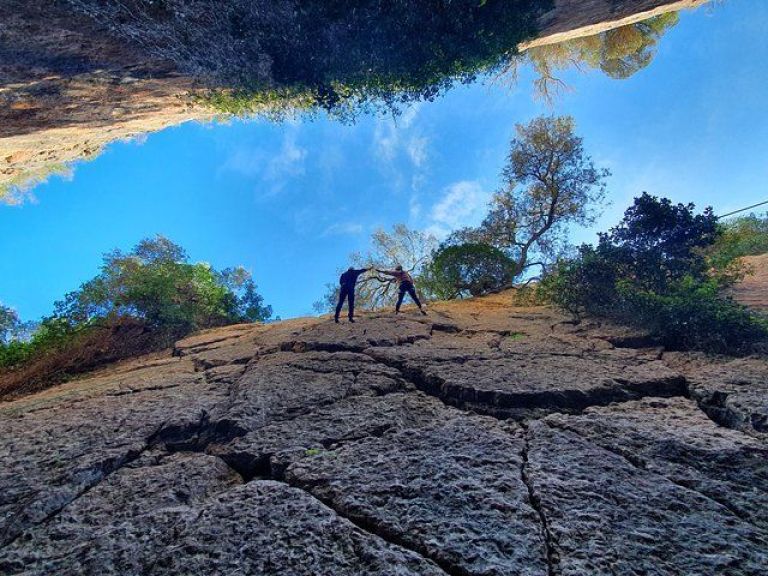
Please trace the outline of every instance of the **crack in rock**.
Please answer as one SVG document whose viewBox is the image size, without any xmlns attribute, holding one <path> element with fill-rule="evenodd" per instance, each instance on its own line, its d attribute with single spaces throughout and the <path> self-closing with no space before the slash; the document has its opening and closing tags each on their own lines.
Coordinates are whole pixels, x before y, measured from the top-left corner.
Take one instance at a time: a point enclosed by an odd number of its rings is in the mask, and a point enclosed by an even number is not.
<svg viewBox="0 0 768 576">
<path fill-rule="evenodd" d="M 10 546 L 29 529 L 46 524 L 63 512 L 66 508 L 103 482 L 113 474 L 136 460 L 152 447 L 155 439 L 161 432 L 163 425 L 147 438 L 143 446 L 136 450 L 130 450 L 120 457 L 114 458 L 98 463 L 98 466 L 89 471 L 95 473 L 92 480 L 72 494 L 66 497 L 40 520 L 30 522 L 25 526 L 20 526 L 18 520 L 16 526 L 12 524 L 8 526 L 5 536 L 0 543 L 0 549 Z"/>
<path fill-rule="evenodd" d="M 525 433 L 523 449 L 522 453 L 523 461 L 521 468 L 521 477 L 528 490 L 529 498 L 531 505 L 538 514 L 544 538 L 545 551 L 547 562 L 548 576 L 555 576 L 558 559 L 557 547 L 555 543 L 554 537 L 549 529 L 546 515 L 541 503 L 541 498 L 536 492 L 533 480 L 529 469 L 530 466 L 528 458 L 529 446 L 529 433 L 527 427 L 524 426 Z"/>
<path fill-rule="evenodd" d="M 272 480 L 283 482 L 287 485 L 301 490 L 334 511 L 340 517 L 345 519 L 365 532 L 375 536 L 391 544 L 410 551 L 429 561 L 433 562 L 439 566 L 442 571 L 450 576 L 475 576 L 472 572 L 450 563 L 438 557 L 421 547 L 411 545 L 399 534 L 393 531 L 387 530 L 382 526 L 378 525 L 361 515 L 348 515 L 330 498 L 325 498 L 318 496 L 311 491 L 312 483 L 301 483 L 284 479 L 272 478 Z"/>
<path fill-rule="evenodd" d="M 406 359 L 393 358 L 374 348 L 369 348 L 364 353 L 376 361 L 399 371 L 405 379 L 423 392 L 440 400 L 446 404 L 464 410 L 494 417 L 498 419 L 513 419 L 517 421 L 545 416 L 554 412 L 573 413 L 577 414 L 593 406 L 603 406 L 618 402 L 624 402 L 646 397 L 687 397 L 688 392 L 685 379 L 679 375 L 666 375 L 658 380 L 632 381 L 622 377 L 607 379 L 605 384 L 582 390 L 564 388 L 560 390 L 507 390 L 475 387 L 469 379 L 475 368 L 469 364 L 476 361 L 469 358 L 439 359 L 436 363 L 450 374 L 452 365 L 463 366 L 460 377 L 467 380 L 459 380 L 455 383 L 435 371 L 428 373 L 422 366 L 415 366 Z"/>
<path fill-rule="evenodd" d="M 703 492 L 686 483 L 677 480 L 665 474 L 649 470 L 647 462 L 643 459 L 632 453 L 604 444 L 597 444 L 580 430 L 560 423 L 545 420 L 544 422 L 551 427 L 577 434 L 595 446 L 606 450 L 622 458 L 639 470 L 660 476 L 682 488 L 691 491 L 724 508 L 740 520 L 754 524 L 748 516 L 736 508 L 729 502 L 725 500 Z"/>
</svg>

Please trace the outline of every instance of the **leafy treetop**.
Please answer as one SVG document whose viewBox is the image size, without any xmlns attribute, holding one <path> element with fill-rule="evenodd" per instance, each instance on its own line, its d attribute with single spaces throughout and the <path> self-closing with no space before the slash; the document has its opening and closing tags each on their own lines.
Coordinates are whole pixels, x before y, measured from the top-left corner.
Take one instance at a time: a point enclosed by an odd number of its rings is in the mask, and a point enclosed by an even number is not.
<svg viewBox="0 0 768 576">
<path fill-rule="evenodd" d="M 573 118 L 567 117 L 538 117 L 526 125 L 517 125 L 517 137 L 512 140 L 507 163 L 502 172 L 502 188 L 493 197 L 488 214 L 479 227 L 459 230 L 449 238 L 448 244 L 486 244 L 504 251 L 514 263 L 512 278 L 520 276 L 531 266 L 547 267 L 565 247 L 565 233 L 569 224 L 590 224 L 596 215 L 596 208 L 605 196 L 605 180 L 610 174 L 609 170 L 597 168 L 584 150 L 582 138 L 576 135 Z"/>
<path fill-rule="evenodd" d="M 160 235 L 140 241 L 132 251 L 126 254 L 119 250 L 106 254 L 99 274 L 55 304 L 55 316 L 76 324 L 86 323 L 99 318 L 130 316 L 143 320 L 152 328 L 180 334 L 196 329 L 233 323 L 266 320 L 272 316 L 271 307 L 265 306 L 249 273 L 241 267 L 226 269 L 220 272 L 205 263 L 189 263 L 187 254 L 182 248 L 165 237 Z"/>
</svg>

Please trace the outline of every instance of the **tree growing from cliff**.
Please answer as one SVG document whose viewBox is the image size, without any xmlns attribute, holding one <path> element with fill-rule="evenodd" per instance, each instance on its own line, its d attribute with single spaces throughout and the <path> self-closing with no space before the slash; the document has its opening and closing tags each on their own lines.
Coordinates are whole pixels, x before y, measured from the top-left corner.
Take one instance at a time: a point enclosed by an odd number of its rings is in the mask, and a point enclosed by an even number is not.
<svg viewBox="0 0 768 576">
<path fill-rule="evenodd" d="M 707 250 L 716 244 L 723 231 L 710 207 L 697 215 L 694 204 L 679 204 L 644 193 L 626 211 L 623 220 L 607 233 L 600 234 L 598 244 L 581 246 L 577 257 L 559 263 L 553 274 L 544 280 L 543 289 L 555 304 L 577 315 L 586 314 L 610 318 L 648 331 L 669 349 L 698 349 L 711 352 L 733 354 L 751 353 L 757 344 L 768 341 L 768 322 L 732 300 L 724 290 L 734 281 L 734 277 L 713 269 L 707 257 Z"/>
<path fill-rule="evenodd" d="M 582 69 L 589 68 L 599 70 L 611 78 L 620 79 L 628 78 L 647 66 L 653 61 L 659 42 L 663 35 L 680 21 L 677 12 L 670 12 L 640 22 L 618 27 L 599 34 L 556 43 L 532 47 L 525 51 L 521 57 L 511 57 L 498 78 L 514 81 L 517 77 L 517 70 L 522 63 L 529 62 L 538 76 L 534 83 L 536 95 L 551 104 L 555 99 L 567 86 L 558 75 L 562 72 L 570 68 Z"/>
<path fill-rule="evenodd" d="M 502 172 L 502 185 L 491 201 L 489 213 L 478 227 L 458 230 L 449 237 L 447 245 L 484 244 L 502 251 L 511 261 L 510 278 L 517 278 L 528 273 L 531 267 L 547 268 L 566 247 L 566 231 L 570 224 L 586 225 L 593 222 L 597 208 L 605 195 L 605 181 L 610 173 L 607 169 L 598 169 L 584 150 L 582 137 L 576 136 L 574 120 L 569 117 L 538 117 L 528 124 L 517 126 L 517 135 L 511 142 L 507 163 Z"/>
</svg>

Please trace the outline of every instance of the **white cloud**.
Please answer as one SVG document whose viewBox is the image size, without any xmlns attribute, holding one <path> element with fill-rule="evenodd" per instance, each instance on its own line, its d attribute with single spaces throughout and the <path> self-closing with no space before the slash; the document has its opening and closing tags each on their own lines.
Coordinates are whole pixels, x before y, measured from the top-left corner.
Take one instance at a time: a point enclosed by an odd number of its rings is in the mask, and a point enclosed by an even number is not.
<svg viewBox="0 0 768 576">
<path fill-rule="evenodd" d="M 262 185 L 258 189 L 259 197 L 267 198 L 279 193 L 287 186 L 290 180 L 304 175 L 306 170 L 307 149 L 298 145 L 296 141 L 296 129 L 291 129 L 285 134 L 277 151 L 269 150 L 259 147 L 240 147 L 234 150 L 220 168 L 220 172 L 233 172 L 247 178 L 259 180 Z"/>
<path fill-rule="evenodd" d="M 417 117 L 424 103 L 419 102 L 413 104 L 401 113 L 396 119 L 397 123 L 404 129 L 410 128 L 413 123 Z"/>
<path fill-rule="evenodd" d="M 412 194 L 409 200 L 409 216 L 411 220 L 418 220 L 421 215 L 422 211 L 422 206 L 420 202 L 417 194 Z"/>
<path fill-rule="evenodd" d="M 390 167 L 403 154 L 415 168 L 423 168 L 429 157 L 428 147 L 430 139 L 422 135 L 415 125 L 420 106 L 412 106 L 397 117 L 379 118 L 375 123 L 373 138 L 373 149 L 380 161 Z"/>
<path fill-rule="evenodd" d="M 326 228 L 321 236 L 353 235 L 363 233 L 363 226 L 358 223 L 346 222 L 344 223 L 340 223 L 334 224 Z"/>
<path fill-rule="evenodd" d="M 266 159 L 266 154 L 262 149 L 254 148 L 238 148 L 231 154 L 221 166 L 220 171 L 227 172 L 233 172 L 246 177 L 255 177 L 262 173 Z"/>
<path fill-rule="evenodd" d="M 266 180 L 280 180 L 286 177 L 293 177 L 305 174 L 305 162 L 307 155 L 307 150 L 297 145 L 294 134 L 290 133 L 284 137 L 281 149 L 278 155 L 271 158 L 266 169 L 265 176 Z"/>
<path fill-rule="evenodd" d="M 406 149 L 413 165 L 418 168 L 424 165 L 428 157 L 428 153 L 427 149 L 429 141 L 427 137 L 419 137 L 413 136 L 407 143 Z"/>
<path fill-rule="evenodd" d="M 429 216 L 431 223 L 426 230 L 439 238 L 447 236 L 451 231 L 466 226 L 476 225 L 481 221 L 486 212 L 491 193 L 484 190 L 478 181 L 458 181 L 446 187 L 440 200 L 433 205 Z"/>
<path fill-rule="evenodd" d="M 394 122 L 390 119 L 378 119 L 374 129 L 374 148 L 378 156 L 385 162 L 390 163 L 395 160 L 400 144 L 400 137 L 396 129 Z"/>
</svg>

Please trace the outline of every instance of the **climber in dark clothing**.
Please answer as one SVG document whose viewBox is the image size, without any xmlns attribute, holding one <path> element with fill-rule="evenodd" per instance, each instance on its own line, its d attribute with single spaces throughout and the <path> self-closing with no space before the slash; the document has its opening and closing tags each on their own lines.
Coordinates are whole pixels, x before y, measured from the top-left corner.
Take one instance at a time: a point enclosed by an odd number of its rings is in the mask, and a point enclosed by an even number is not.
<svg viewBox="0 0 768 576">
<path fill-rule="evenodd" d="M 339 316 L 345 299 L 347 300 L 348 306 L 348 313 L 349 321 L 354 323 L 354 311 L 355 287 L 359 276 L 372 268 L 355 269 L 351 267 L 339 277 L 339 282 L 340 286 L 339 297 L 335 312 L 335 322 L 339 324 Z"/>
<path fill-rule="evenodd" d="M 423 315 L 427 315 L 416 293 L 414 284 L 412 278 L 408 272 L 404 271 L 401 265 L 397 265 L 394 271 L 381 270 L 377 269 L 377 272 L 394 277 L 399 284 L 399 293 L 396 305 L 396 313 L 400 313 L 400 308 L 406 293 L 408 293 Z"/>
</svg>

